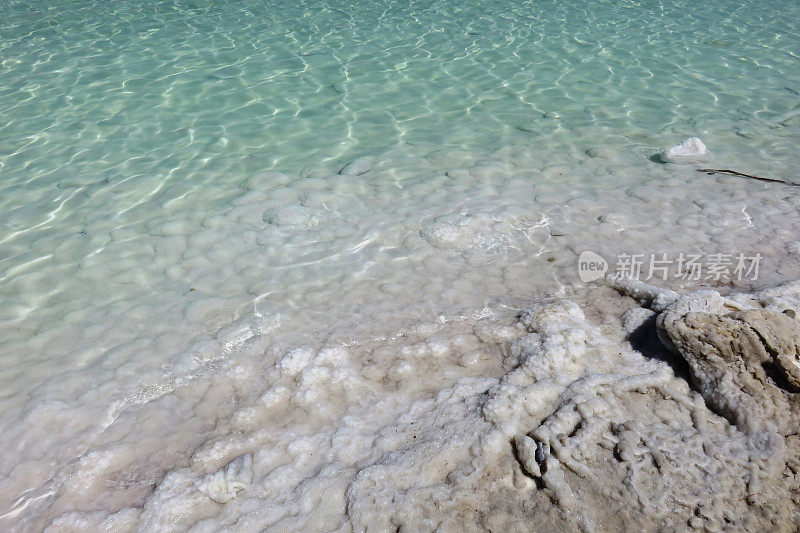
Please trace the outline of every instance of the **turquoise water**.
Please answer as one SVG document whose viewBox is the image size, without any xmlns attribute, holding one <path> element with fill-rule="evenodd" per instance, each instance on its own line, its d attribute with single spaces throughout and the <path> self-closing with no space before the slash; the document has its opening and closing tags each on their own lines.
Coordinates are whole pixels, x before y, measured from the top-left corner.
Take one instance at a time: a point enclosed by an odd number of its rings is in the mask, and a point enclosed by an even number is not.
<svg viewBox="0 0 800 533">
<path fill-rule="evenodd" d="M 758 126 L 797 108 L 800 83 L 796 3 L 728 2 L 363 2 L 346 5 L 330 2 L 11 2 L 1 6 L 3 176 L 5 186 L 39 180 L 84 184 L 119 181 L 154 174 L 173 181 L 232 179 L 243 173 L 269 168 L 295 172 L 307 166 L 340 164 L 358 155 L 371 155 L 402 143 L 479 148 L 515 143 L 526 144 L 564 139 L 570 130 L 590 127 L 595 135 L 656 135 L 674 129 L 709 129 L 727 141 L 728 129 L 758 137 Z M 762 148 L 779 164 L 792 155 L 787 144 Z"/>
<path fill-rule="evenodd" d="M 179 408 L 160 410 L 149 406 L 196 380 L 219 380 L 217 363 L 236 357 L 244 341 L 259 335 L 282 347 L 334 338 L 353 343 L 396 335 L 405 328 L 492 316 L 514 307 L 514 298 L 559 292 L 574 279 L 574 258 L 587 246 L 615 251 L 637 245 L 647 253 L 699 246 L 705 251 L 760 250 L 774 259 L 772 272 L 794 277 L 796 261 L 783 258 L 785 244 L 798 238 L 795 197 L 736 179 L 698 175 L 691 166 L 658 164 L 651 155 L 696 134 L 711 148 L 714 166 L 796 181 L 800 142 L 800 8 L 799 2 L 541 1 L 284 2 L 8 1 L 0 2 L 0 299 L 0 374 L 3 386 L 0 426 L 10 450 L 0 461 L 5 479 L 2 513 L 16 524 L 43 524 L 74 504 L 68 481 L 78 475 L 70 467 L 111 433 L 134 442 L 141 420 L 156 420 L 176 433 L 157 469 L 140 471 L 141 490 L 112 497 L 115 508 L 140 505 L 147 486 L 182 458 L 200 423 Z M 109 493 L 108 485 L 82 473 L 93 495 Z M 145 460 L 133 453 L 125 468 Z"/>
</svg>

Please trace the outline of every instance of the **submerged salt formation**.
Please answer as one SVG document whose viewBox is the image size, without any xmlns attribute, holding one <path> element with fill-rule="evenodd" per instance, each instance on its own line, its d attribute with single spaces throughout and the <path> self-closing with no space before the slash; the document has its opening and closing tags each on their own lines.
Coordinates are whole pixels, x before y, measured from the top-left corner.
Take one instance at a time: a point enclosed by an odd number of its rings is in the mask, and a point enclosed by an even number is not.
<svg viewBox="0 0 800 533">
<path fill-rule="evenodd" d="M 686 139 L 679 144 L 669 148 L 664 152 L 663 157 L 667 162 L 682 163 L 690 163 L 703 160 L 707 158 L 709 154 L 708 149 L 700 138 L 696 137 L 692 137 Z"/>
</svg>

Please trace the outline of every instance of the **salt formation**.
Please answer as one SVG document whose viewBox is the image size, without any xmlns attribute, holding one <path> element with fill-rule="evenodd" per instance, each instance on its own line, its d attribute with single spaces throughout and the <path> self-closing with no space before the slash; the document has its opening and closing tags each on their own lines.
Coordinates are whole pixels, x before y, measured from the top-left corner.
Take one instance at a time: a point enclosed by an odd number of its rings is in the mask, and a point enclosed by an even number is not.
<svg viewBox="0 0 800 533">
<path fill-rule="evenodd" d="M 517 341 L 511 351 L 519 354 L 520 365 L 502 379 L 483 411 L 504 434 L 511 436 L 517 458 L 525 473 L 536 479 L 570 523 L 589 531 L 601 525 L 615 529 L 638 519 L 646 530 L 660 525 L 716 528 L 726 524 L 764 524 L 774 512 L 783 528 L 790 527 L 790 516 L 797 516 L 797 504 L 788 501 L 792 477 L 784 478 L 784 467 L 789 459 L 784 441 L 778 434 L 739 435 L 706 408 L 702 398 L 688 390 L 667 365 L 643 358 L 604 331 L 588 325 L 580 309 L 569 301 L 557 301 L 522 313 L 521 321 L 531 333 Z M 633 282 L 627 285 L 632 293 L 658 309 L 675 302 L 678 294 Z M 627 330 L 645 327 L 655 312 L 635 309 L 625 315 Z M 774 494 L 764 489 L 766 479 L 780 487 Z M 737 500 L 736 493 L 755 504 L 751 510 Z M 749 486 L 737 485 L 742 477 L 750 477 Z M 747 496 L 758 485 L 763 492 Z"/>
<path fill-rule="evenodd" d="M 667 161 L 678 163 L 689 163 L 702 160 L 707 157 L 709 152 L 707 148 L 700 138 L 696 137 L 692 137 L 686 139 L 678 145 L 668 148 L 664 154 Z"/>
<path fill-rule="evenodd" d="M 715 291 L 697 291 L 681 298 L 674 293 L 650 287 L 651 293 L 647 294 L 645 285 L 636 281 L 611 279 L 612 285 L 662 311 L 657 320 L 658 333 L 665 345 L 686 360 L 701 393 L 713 408 L 749 434 L 764 430 L 784 435 L 800 433 L 800 328 L 794 308 L 779 310 L 760 307 L 752 302 L 739 303 L 725 298 Z"/>
<path fill-rule="evenodd" d="M 768 340 L 764 352 L 794 380 L 793 359 L 782 356 L 798 346 L 786 310 L 800 304 L 800 283 L 752 295 L 722 296 L 715 291 L 701 291 L 685 296 L 634 281 L 612 280 L 610 284 L 648 306 L 628 308 L 620 323 L 593 324 L 579 305 L 567 299 L 543 300 L 519 314 L 512 323 L 489 316 L 433 330 L 408 331 L 398 337 L 364 345 L 263 349 L 255 336 L 250 351 L 255 356 L 226 363 L 220 371 L 233 379 L 231 396 L 240 397 L 249 378 L 266 383 L 266 391 L 232 411 L 226 428 L 194 451 L 189 465 L 167 472 L 148 495 L 140 514 L 125 507 L 113 515 L 65 513 L 51 523 L 52 531 L 66 530 L 77 523 L 100 525 L 135 520 L 144 529 L 172 531 L 261 530 L 475 530 L 527 531 L 531 529 L 561 531 L 638 528 L 647 531 L 661 529 L 792 529 L 800 518 L 800 495 L 796 491 L 800 469 L 800 434 L 783 410 L 792 397 L 788 396 L 772 411 L 743 394 L 757 391 L 712 390 L 713 378 L 704 381 L 712 395 L 695 393 L 677 372 L 657 338 L 657 326 L 694 369 L 718 362 L 694 350 L 722 358 L 721 344 L 708 344 L 692 321 L 695 315 L 714 337 L 720 329 L 710 316 L 745 325 Z M 739 399 L 727 403 L 731 410 L 754 413 L 732 425 L 710 397 Z M 762 415 L 776 423 L 759 426 L 752 422 Z M 651 342 L 632 344 L 643 333 Z M 629 300 L 614 302 L 622 313 Z"/>
<path fill-rule="evenodd" d="M 0 530 L 225 530 L 474 529 L 571 528 L 590 523 L 628 529 L 641 517 L 645 528 L 664 517 L 680 530 L 688 520 L 721 527 L 765 526 L 766 511 L 748 509 L 750 466 L 779 449 L 779 440 L 746 435 L 717 414 L 663 360 L 657 338 L 627 341 L 652 330 L 656 312 L 639 308 L 618 321 L 630 302 L 609 291 L 590 306 L 575 276 L 575 262 L 582 250 L 595 249 L 610 258 L 633 252 L 759 253 L 766 259 L 759 284 L 800 278 L 798 250 L 800 196 L 778 184 L 697 173 L 695 165 L 652 165 L 640 155 L 674 132 L 697 130 L 727 167 L 782 178 L 797 175 L 797 117 L 782 114 L 798 106 L 797 33 L 769 22 L 777 11 L 772 3 L 673 2 L 654 18 L 649 2 L 630 2 L 584 16 L 585 2 L 531 2 L 523 9 L 487 9 L 477 2 L 343 2 L 336 13 L 288 1 L 279 9 L 250 0 L 241 2 L 152 2 L 72 2 L 54 18 L 36 2 L 3 2 L 0 236 L 0 449 Z M 252 457 L 253 481 L 223 505 L 198 488 L 211 478 L 228 497 L 227 465 L 244 455 Z M 783 19 L 800 20 L 800 2 L 783 2 Z M 542 316 L 541 324 L 511 317 L 526 307 Z M 784 473 L 764 493 L 783 498 Z M 540 301 L 552 293 L 571 295 L 573 304 Z M 721 19 L 708 43 L 702 29 Z"/>
<path fill-rule="evenodd" d="M 750 310 L 720 315 L 705 313 L 689 313 L 669 324 L 667 331 L 671 341 L 688 362 L 704 396 L 722 413 L 750 432 L 763 428 L 784 434 L 797 432 L 800 428 L 800 372 L 798 322 L 779 312 L 768 310 Z"/>
<path fill-rule="evenodd" d="M 341 175 L 331 166 L 325 179 L 272 172 L 232 173 L 233 191 L 216 179 L 197 187 L 180 181 L 164 189 L 159 175 L 145 181 L 156 192 L 149 204 L 136 207 L 147 189 L 95 187 L 79 195 L 81 209 L 59 211 L 64 224 L 38 226 L 18 235 L 19 254 L 6 262 L 0 341 L 9 402 L 0 422 L 5 461 L 1 466 L 0 529 L 41 529 L 71 510 L 114 512 L 148 523 L 155 513 L 166 520 L 168 495 L 193 490 L 192 508 L 220 514 L 218 503 L 197 490 L 194 483 L 243 454 L 252 453 L 256 481 L 266 474 L 256 452 L 268 446 L 256 438 L 210 463 L 192 461 L 194 447 L 235 435 L 275 434 L 277 450 L 285 450 L 289 442 L 342 425 L 341 415 L 364 429 L 364 440 L 394 421 L 415 402 L 424 401 L 465 377 L 496 379 L 513 370 L 516 359 L 504 355 L 509 338 L 481 333 L 480 349 L 451 344 L 443 351 L 432 333 L 459 320 L 463 324 L 530 305 L 530 298 L 570 290 L 580 250 L 601 249 L 609 257 L 656 242 L 671 254 L 697 244 L 709 250 L 745 249 L 771 259 L 758 282 L 769 283 L 800 277 L 796 254 L 798 196 L 775 199 L 776 188 L 749 180 L 733 180 L 697 173 L 691 166 L 655 165 L 644 175 L 630 143 L 613 158 L 573 156 L 569 153 L 502 147 L 480 158 L 438 148 L 425 159 L 410 148 L 377 155 L 372 170 L 356 177 Z M 410 344 L 380 357 L 394 362 L 379 373 L 362 346 L 391 338 L 404 339 L 408 328 L 431 328 Z M 349 349 L 347 365 L 321 364 L 299 353 L 276 366 L 289 351 L 338 347 L 334 340 Z M 388 393 L 386 379 L 404 401 L 387 406 L 380 426 L 371 427 L 356 406 L 360 398 L 377 405 Z M 9 216 L 13 233 L 35 223 L 38 206 Z M 271 364 L 240 376 L 228 363 L 252 356 Z M 232 515 L 242 503 L 262 498 L 255 483 L 224 505 Z M 711 189 L 729 201 L 716 202 L 694 193 Z M 665 215 L 664 225 L 645 224 L 656 208 Z M 308 425 L 275 432 L 285 420 Z M 282 494 L 303 491 L 290 483 Z M 515 434 L 501 442 L 506 453 Z M 191 522 L 195 513 L 175 512 Z M 142 223 L 124 217 L 145 214 Z M 289 463 L 284 469 L 296 472 L 302 467 Z"/>
<path fill-rule="evenodd" d="M 207 495 L 213 500 L 219 503 L 226 503 L 236 497 L 237 492 L 244 489 L 249 485 L 253 478 L 252 465 L 252 456 L 248 454 L 239 457 L 215 473 L 207 475 L 197 486 L 199 490 Z"/>
</svg>

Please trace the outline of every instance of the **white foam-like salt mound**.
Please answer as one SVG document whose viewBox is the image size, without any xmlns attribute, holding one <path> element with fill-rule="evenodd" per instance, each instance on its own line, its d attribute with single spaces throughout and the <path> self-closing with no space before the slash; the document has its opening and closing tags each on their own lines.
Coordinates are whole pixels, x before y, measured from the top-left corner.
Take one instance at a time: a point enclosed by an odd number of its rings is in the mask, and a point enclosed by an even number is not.
<svg viewBox="0 0 800 533">
<path fill-rule="evenodd" d="M 680 163 L 688 163 L 705 160 L 710 154 L 706 146 L 700 138 L 696 137 L 692 137 L 686 139 L 679 144 L 667 149 L 664 154 L 666 159 L 671 162 Z"/>
<path fill-rule="evenodd" d="M 252 455 L 246 454 L 234 460 L 225 467 L 217 472 L 206 476 L 197 484 L 197 488 L 213 500 L 219 503 L 227 503 L 236 497 L 238 491 L 245 489 L 252 481 L 253 476 L 252 467 Z"/>
</svg>

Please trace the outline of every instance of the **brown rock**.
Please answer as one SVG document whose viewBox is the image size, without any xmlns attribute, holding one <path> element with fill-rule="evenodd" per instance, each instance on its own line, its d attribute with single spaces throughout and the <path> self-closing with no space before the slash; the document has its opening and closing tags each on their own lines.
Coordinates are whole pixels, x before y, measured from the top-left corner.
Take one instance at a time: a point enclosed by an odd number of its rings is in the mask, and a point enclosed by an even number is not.
<svg viewBox="0 0 800 533">
<path fill-rule="evenodd" d="M 708 404 L 746 432 L 751 433 L 765 429 L 786 435 L 800 432 L 800 323 L 786 314 L 766 309 L 758 309 L 735 312 L 723 315 L 699 312 L 692 312 L 661 323 L 674 347 L 689 364 L 696 385 Z"/>
</svg>

